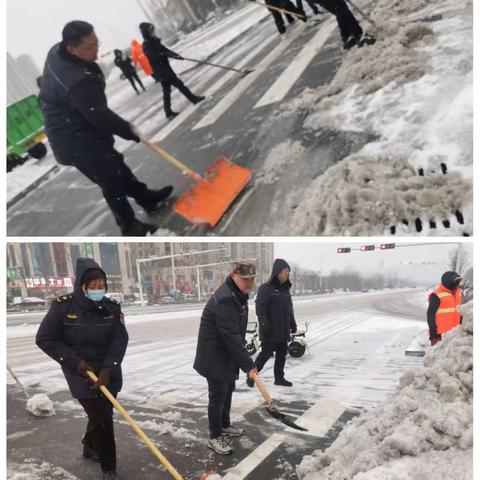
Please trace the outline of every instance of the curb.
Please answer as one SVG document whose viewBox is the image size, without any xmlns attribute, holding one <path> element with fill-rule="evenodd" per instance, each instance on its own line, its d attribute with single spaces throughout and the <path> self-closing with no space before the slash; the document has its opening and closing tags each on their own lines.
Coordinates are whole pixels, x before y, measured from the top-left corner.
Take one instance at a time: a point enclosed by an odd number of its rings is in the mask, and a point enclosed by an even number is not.
<svg viewBox="0 0 480 480">
<path fill-rule="evenodd" d="M 35 181 L 20 192 L 7 202 L 7 210 L 24 198 L 34 189 L 42 183 L 53 173 L 55 173 L 60 170 L 60 165 L 55 165 L 50 168 L 47 172 L 42 175 Z M 8 183 L 8 177 L 7 180 Z"/>
</svg>

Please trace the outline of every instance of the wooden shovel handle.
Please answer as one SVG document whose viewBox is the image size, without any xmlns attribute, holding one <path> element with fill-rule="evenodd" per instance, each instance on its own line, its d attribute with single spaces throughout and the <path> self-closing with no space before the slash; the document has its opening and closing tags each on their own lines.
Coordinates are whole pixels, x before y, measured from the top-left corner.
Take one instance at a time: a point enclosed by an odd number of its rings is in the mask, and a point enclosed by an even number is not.
<svg viewBox="0 0 480 480">
<path fill-rule="evenodd" d="M 183 172 L 185 172 L 191 177 L 195 180 L 200 180 L 201 176 L 184 164 L 167 152 L 153 143 L 145 139 L 141 139 L 141 142 L 145 144 L 159 155 L 164 158 L 172 164 Z"/>
<path fill-rule="evenodd" d="M 254 380 L 256 385 L 260 391 L 265 401 L 268 405 L 272 404 L 273 401 L 265 387 L 260 378 L 257 374 L 254 374 Z"/>
<path fill-rule="evenodd" d="M 305 18 L 304 16 L 295 12 L 290 11 L 286 9 L 277 7 L 271 5 L 267 5 L 264 3 L 259 2 L 255 2 L 256 5 L 261 6 L 270 10 L 277 11 L 281 13 L 295 17 L 301 20 Z"/>
</svg>

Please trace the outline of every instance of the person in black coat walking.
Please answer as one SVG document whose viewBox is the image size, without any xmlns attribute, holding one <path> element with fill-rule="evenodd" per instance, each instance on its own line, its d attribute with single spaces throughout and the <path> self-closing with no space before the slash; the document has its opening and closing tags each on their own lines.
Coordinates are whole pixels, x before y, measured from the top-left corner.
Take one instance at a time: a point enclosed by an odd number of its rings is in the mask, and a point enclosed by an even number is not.
<svg viewBox="0 0 480 480">
<path fill-rule="evenodd" d="M 289 279 L 290 267 L 284 259 L 275 259 L 270 280 L 259 288 L 256 299 L 256 312 L 258 319 L 261 344 L 261 351 L 254 362 L 259 373 L 275 351 L 275 360 L 274 369 L 275 385 L 286 386 L 292 386 L 292 383 L 285 379 L 284 369 L 286 360 L 288 342 L 292 334 L 297 331 L 290 291 L 292 285 Z M 254 383 L 247 377 L 247 384 L 252 388 Z"/>
<path fill-rule="evenodd" d="M 287 10 L 297 14 L 301 16 L 303 21 L 306 21 L 306 16 L 303 8 L 298 8 L 292 1 L 288 0 L 265 0 L 265 5 Z M 273 9 L 268 9 L 273 17 L 276 26 L 279 33 L 282 35 L 286 32 L 286 29 L 283 17 L 281 12 L 277 10 Z M 289 24 L 293 24 L 295 20 L 294 16 L 286 13 L 285 16 Z M 249 0 L 254 2 L 257 0 Z"/>
<path fill-rule="evenodd" d="M 194 95 L 174 72 L 170 65 L 169 58 L 173 58 L 179 60 L 183 60 L 182 56 L 170 50 L 162 44 L 160 39 L 155 34 L 155 27 L 150 23 L 144 22 L 139 25 L 140 30 L 144 39 L 143 48 L 144 54 L 146 55 L 153 70 L 153 76 L 157 79 L 159 79 L 163 89 L 164 103 L 164 111 L 168 119 L 173 118 L 179 114 L 171 109 L 171 90 L 172 86 L 177 88 L 191 103 L 196 104 L 204 100 L 206 97 Z"/>
<path fill-rule="evenodd" d="M 137 142 L 141 141 L 133 126 L 109 109 L 105 93 L 105 78 L 99 66 L 95 61 L 98 55 L 99 44 L 92 25 L 82 21 L 72 21 L 65 26 L 62 33 L 62 42 L 54 46 L 48 54 L 41 80 L 40 103 L 44 116 L 46 133 L 57 161 L 61 164 L 73 166 L 101 188 L 105 199 L 113 213 L 123 235 L 132 236 L 145 235 L 156 230 L 154 226 L 142 223 L 137 219 L 127 197 L 131 197 L 148 212 L 155 210 L 171 193 L 173 188 L 168 186 L 158 190 L 151 190 L 143 183 L 138 180 L 124 161 L 123 155 L 114 149 L 114 135 Z"/>
<path fill-rule="evenodd" d="M 100 462 L 104 480 L 116 480 L 116 452 L 113 423 L 113 409 L 111 404 L 98 388 L 103 385 L 107 387 L 113 395 L 117 396 L 122 386 L 122 375 L 121 364 L 125 354 L 128 342 L 128 335 L 124 322 L 124 318 L 118 303 L 105 297 L 107 289 L 107 281 L 105 273 L 95 261 L 89 258 L 78 258 L 76 266 L 76 278 L 73 294 L 63 295 L 53 302 L 49 311 L 40 324 L 36 337 L 36 343 L 46 354 L 59 363 L 66 379 L 72 396 L 79 401 L 88 416 L 88 422 L 86 432 L 82 440 L 84 457 Z M 96 373 L 98 381 L 93 384 L 86 374 L 87 370 Z"/>
<path fill-rule="evenodd" d="M 125 77 L 131 84 L 138 96 L 140 93 L 137 88 L 135 82 L 136 81 L 145 92 L 146 90 L 137 73 L 136 69 L 132 63 L 131 59 L 128 55 L 124 56 L 121 50 L 115 48 L 114 52 L 115 58 L 114 63 L 122 72 Z"/>
<path fill-rule="evenodd" d="M 230 424 L 230 414 L 232 395 L 235 388 L 235 381 L 238 376 L 239 368 L 251 378 L 256 374 L 256 368 L 246 349 L 245 341 L 248 319 L 248 295 L 254 285 L 255 267 L 251 262 L 234 262 L 232 273 L 220 287 L 216 290 L 207 303 L 202 314 L 199 330 L 194 369 L 207 379 L 209 395 L 208 413 L 210 437 L 206 446 L 221 454 L 228 454 L 233 451 L 231 447 L 224 439 L 224 435 L 235 436 L 240 436 L 244 434 L 244 429 Z"/>
</svg>

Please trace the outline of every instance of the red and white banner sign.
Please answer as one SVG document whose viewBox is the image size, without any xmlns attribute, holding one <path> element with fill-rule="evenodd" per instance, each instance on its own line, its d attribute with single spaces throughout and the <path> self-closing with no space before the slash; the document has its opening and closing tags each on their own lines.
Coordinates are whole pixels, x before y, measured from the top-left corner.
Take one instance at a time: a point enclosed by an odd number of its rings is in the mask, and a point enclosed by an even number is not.
<svg viewBox="0 0 480 480">
<path fill-rule="evenodd" d="M 40 289 L 44 290 L 57 289 L 69 289 L 73 288 L 74 277 L 34 277 L 32 278 L 26 278 L 25 283 L 26 287 L 30 289 Z"/>
</svg>

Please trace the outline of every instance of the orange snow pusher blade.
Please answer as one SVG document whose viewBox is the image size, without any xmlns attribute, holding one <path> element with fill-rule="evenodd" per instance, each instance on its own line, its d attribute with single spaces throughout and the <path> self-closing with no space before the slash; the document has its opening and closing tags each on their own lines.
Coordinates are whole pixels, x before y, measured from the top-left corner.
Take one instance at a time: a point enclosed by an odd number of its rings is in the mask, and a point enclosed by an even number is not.
<svg viewBox="0 0 480 480">
<path fill-rule="evenodd" d="M 194 225 L 206 225 L 213 227 L 217 224 L 225 212 L 248 183 L 252 177 L 251 170 L 234 164 L 225 157 L 221 157 L 209 166 L 202 177 L 168 153 L 156 145 L 146 140 L 141 141 L 161 156 L 188 175 L 196 182 L 178 199 L 173 208 L 175 212 Z"/>
<path fill-rule="evenodd" d="M 191 186 L 178 200 L 174 206 L 174 211 L 193 224 L 200 225 L 207 225 L 214 227 L 219 221 L 225 212 L 235 199 L 250 181 L 252 174 L 250 170 L 232 163 L 226 157 L 220 157 L 212 164 L 207 169 L 203 178 L 198 180 L 196 184 Z"/>
</svg>

